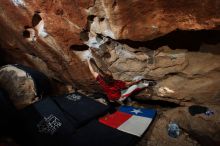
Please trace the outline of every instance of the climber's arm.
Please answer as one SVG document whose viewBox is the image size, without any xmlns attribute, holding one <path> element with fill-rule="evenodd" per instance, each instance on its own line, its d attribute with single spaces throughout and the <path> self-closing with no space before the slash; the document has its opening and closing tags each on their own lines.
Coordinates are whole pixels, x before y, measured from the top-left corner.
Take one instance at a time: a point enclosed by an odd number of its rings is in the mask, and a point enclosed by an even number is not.
<svg viewBox="0 0 220 146">
<path fill-rule="evenodd" d="M 91 64 L 90 59 L 87 60 L 90 71 L 94 77 L 94 78 L 98 78 L 97 77 L 99 74 L 95 71 L 94 70 Z"/>
</svg>

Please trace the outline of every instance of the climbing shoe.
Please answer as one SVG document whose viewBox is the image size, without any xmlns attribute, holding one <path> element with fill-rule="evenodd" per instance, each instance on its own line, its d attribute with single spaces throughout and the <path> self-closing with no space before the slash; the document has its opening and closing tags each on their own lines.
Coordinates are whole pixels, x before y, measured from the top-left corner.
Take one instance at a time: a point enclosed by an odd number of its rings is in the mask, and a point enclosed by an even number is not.
<svg viewBox="0 0 220 146">
<path fill-rule="evenodd" d="M 144 80 L 142 81 L 145 86 L 145 84 L 149 86 L 154 86 L 158 83 L 154 80 Z"/>
</svg>

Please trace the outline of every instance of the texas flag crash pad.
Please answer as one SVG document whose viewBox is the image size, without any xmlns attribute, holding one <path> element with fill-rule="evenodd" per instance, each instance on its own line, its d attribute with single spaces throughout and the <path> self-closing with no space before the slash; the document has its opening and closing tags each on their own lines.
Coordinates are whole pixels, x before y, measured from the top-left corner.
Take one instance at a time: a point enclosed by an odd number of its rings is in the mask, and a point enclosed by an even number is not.
<svg viewBox="0 0 220 146">
<path fill-rule="evenodd" d="M 65 146 L 134 146 L 140 139 L 144 132 L 145 132 L 156 115 L 156 110 L 140 108 L 136 108 L 129 106 L 123 106 L 118 109 L 118 110 L 111 114 L 107 114 L 107 115 L 96 120 L 96 119 L 89 122 L 89 123 L 82 127 L 69 138 L 65 141 Z"/>
<path fill-rule="evenodd" d="M 136 136 L 141 137 L 143 134 L 147 129 L 156 115 L 156 110 L 150 109 L 141 108 L 137 108 L 129 106 L 121 106 L 119 109 L 119 110 L 112 114 L 107 115 L 99 119 L 99 122 L 108 126 L 116 129 L 129 134 Z"/>
</svg>

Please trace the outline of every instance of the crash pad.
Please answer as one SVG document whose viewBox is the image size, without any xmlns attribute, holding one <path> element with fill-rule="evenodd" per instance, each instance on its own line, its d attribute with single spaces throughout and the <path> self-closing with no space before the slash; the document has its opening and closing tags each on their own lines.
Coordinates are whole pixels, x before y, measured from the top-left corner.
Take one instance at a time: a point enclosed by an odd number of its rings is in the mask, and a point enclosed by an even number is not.
<svg viewBox="0 0 220 146">
<path fill-rule="evenodd" d="M 9 119 L 12 118 L 13 114 L 15 113 L 15 109 L 13 105 L 10 100 L 7 92 L 0 88 L 0 113 L 1 117 L 0 120 L 8 119 L 9 117 Z"/>
<path fill-rule="evenodd" d="M 65 142 L 67 142 L 66 146 L 78 145 L 83 146 L 131 146 L 135 145 L 150 125 L 153 119 L 155 118 L 156 114 L 156 110 L 151 109 L 137 108 L 129 106 L 121 106 L 117 111 L 111 114 L 107 114 L 106 116 L 102 117 L 97 120 L 94 120 L 88 123 L 88 124 L 81 128 L 69 138 L 70 139 Z"/>
<path fill-rule="evenodd" d="M 79 127 L 83 125 L 89 121 L 95 118 L 102 116 L 108 112 L 110 107 L 106 105 L 100 103 L 91 98 L 88 97 L 80 93 L 76 92 L 73 93 L 60 96 L 52 97 L 52 98 L 63 112 L 69 116 L 76 121 L 77 121 L 76 127 Z"/>
<path fill-rule="evenodd" d="M 136 136 L 141 137 L 142 135 L 147 129 L 151 123 L 154 118 L 156 114 L 156 110 L 151 109 L 137 108 L 129 106 L 121 106 L 115 113 L 111 114 L 99 119 L 100 122 L 106 125 L 119 130 Z"/>
<path fill-rule="evenodd" d="M 15 118 L 16 111 L 14 107 L 10 101 L 8 96 L 7 92 L 3 91 L 5 90 L 0 89 L 0 117 L 1 115 L 0 122 L 0 137 L 3 136 L 9 135 L 12 130 L 13 130 L 12 126 L 11 126 Z"/>
<path fill-rule="evenodd" d="M 138 142 L 139 138 L 136 136 L 123 132 L 111 127 L 107 126 L 106 125 L 101 123 L 97 120 L 93 120 L 83 127 L 81 128 L 64 142 L 65 146 L 133 146 Z"/>
<path fill-rule="evenodd" d="M 91 121 L 105 114 L 108 110 L 108 106 L 102 104 L 82 94 L 78 93 L 73 93 L 54 97 L 48 97 L 37 102 L 25 108 L 20 111 L 20 115 L 23 120 L 23 126 L 25 127 L 26 133 L 29 137 L 30 141 L 29 143 L 33 145 L 33 142 L 37 146 L 45 146 L 43 145 L 51 146 L 55 146 L 60 145 L 62 146 L 66 139 L 78 131 L 80 127 L 83 127 Z"/>
<path fill-rule="evenodd" d="M 66 116 L 54 102 L 50 98 L 46 98 L 31 105 L 25 108 L 20 111 L 20 115 L 23 122 L 24 131 L 26 138 L 25 137 L 27 145 L 28 143 L 35 146 L 51 146 L 58 145 L 65 137 L 69 136 L 76 131 L 74 126 L 76 122 L 73 119 L 70 123 L 69 117 Z"/>
</svg>

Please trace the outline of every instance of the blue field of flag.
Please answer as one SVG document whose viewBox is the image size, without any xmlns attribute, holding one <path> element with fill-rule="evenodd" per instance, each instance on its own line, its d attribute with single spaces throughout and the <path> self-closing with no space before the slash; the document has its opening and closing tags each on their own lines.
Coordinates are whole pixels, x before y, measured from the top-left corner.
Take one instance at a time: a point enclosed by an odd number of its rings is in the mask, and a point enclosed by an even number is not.
<svg viewBox="0 0 220 146">
<path fill-rule="evenodd" d="M 120 112 L 122 112 L 138 116 L 146 117 L 150 118 L 154 118 L 156 115 L 156 110 L 152 109 L 138 108 L 133 107 L 129 106 L 121 106 L 119 109 Z"/>
</svg>

